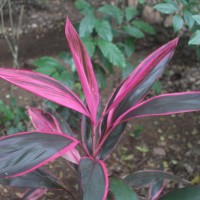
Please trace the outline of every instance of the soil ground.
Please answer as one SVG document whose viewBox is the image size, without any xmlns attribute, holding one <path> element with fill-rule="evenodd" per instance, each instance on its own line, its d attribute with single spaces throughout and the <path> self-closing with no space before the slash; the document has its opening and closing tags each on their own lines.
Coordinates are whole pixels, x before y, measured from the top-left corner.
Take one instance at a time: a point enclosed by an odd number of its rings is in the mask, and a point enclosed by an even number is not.
<svg viewBox="0 0 200 200">
<path fill-rule="evenodd" d="M 190 113 L 160 117 L 137 119 L 128 124 L 128 125 L 121 142 L 110 158 L 106 163 L 109 171 L 109 175 L 113 175 L 121 177 L 137 170 L 148 169 L 159 169 L 162 165 L 165 170 L 171 172 L 184 179 L 191 181 L 196 177 L 200 175 L 200 138 L 199 134 L 200 122 L 200 115 L 197 111 L 196 113 Z M 47 26 L 47 21 L 41 28 L 44 33 L 40 31 L 40 26 L 34 30 L 30 28 L 30 32 L 23 35 L 20 44 L 20 63 L 22 68 L 31 68 L 28 64 L 28 59 L 44 55 L 55 55 L 60 52 L 67 49 L 67 45 L 64 34 L 64 25 L 63 21 L 66 15 L 65 12 L 72 18 L 74 22 L 81 17 L 76 15 L 72 0 L 68 0 L 66 4 L 64 0 L 52 1 L 55 7 L 42 8 L 40 12 L 36 11 L 34 7 L 29 8 L 29 13 L 25 21 L 34 27 L 33 24 L 39 24 L 33 20 L 43 20 L 51 21 L 54 25 L 51 30 Z M 163 88 L 161 93 L 171 92 L 175 92 L 190 90 L 198 90 L 200 82 L 200 63 L 187 61 L 190 58 L 184 58 L 178 53 L 173 59 L 176 62 L 171 62 L 168 70 L 161 79 Z M 60 158 L 46 166 L 66 183 L 66 186 L 73 192 L 75 197 L 72 197 L 68 194 L 62 191 L 50 191 L 40 200 L 72 200 L 78 198 L 77 192 L 76 175 L 72 169 L 68 166 L 66 161 Z M 19 198 L 24 190 L 0 186 L 0 200 L 13 200 Z M 4 40 L 0 38 L 0 66 L 9 67 L 12 65 L 12 59 Z M 113 89 L 120 80 L 121 73 L 117 70 L 115 74 L 110 77 L 107 89 L 102 92 L 102 102 L 104 103 Z M 35 97 L 20 89 L 16 89 L 15 94 L 21 104 L 25 106 L 32 104 L 33 99 L 40 103 L 41 99 L 35 99 Z M 146 51 L 141 51 L 134 54 L 132 62 L 135 63 L 139 58 L 143 57 L 153 50 L 150 46 Z M 1 93 L 0 97 L 4 99 L 7 92 L 8 84 L 1 81 Z M 55 15 L 58 9 L 61 13 L 57 21 L 50 18 Z M 59 5 L 66 5 L 62 10 Z M 155 95 L 152 91 L 151 95 Z"/>
</svg>

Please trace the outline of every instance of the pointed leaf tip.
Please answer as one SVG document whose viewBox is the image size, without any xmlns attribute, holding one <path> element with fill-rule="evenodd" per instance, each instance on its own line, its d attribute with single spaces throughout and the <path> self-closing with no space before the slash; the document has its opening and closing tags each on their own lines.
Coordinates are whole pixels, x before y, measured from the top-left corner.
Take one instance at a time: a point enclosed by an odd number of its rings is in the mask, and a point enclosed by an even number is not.
<svg viewBox="0 0 200 200">
<path fill-rule="evenodd" d="M 132 73 L 116 88 L 115 92 L 111 96 L 103 115 L 105 116 L 102 124 L 105 130 L 110 128 L 113 124 L 118 125 L 120 121 L 121 116 L 131 108 L 135 106 L 144 99 L 150 89 L 155 82 L 161 75 L 167 66 L 168 63 L 174 53 L 176 47 L 178 42 L 179 38 L 177 37 L 162 46 L 156 50 L 152 53 L 138 65 Z"/>
<path fill-rule="evenodd" d="M 153 97 L 147 100 L 140 103 L 136 106 L 132 108 L 125 113 L 121 116 L 124 119 L 121 121 L 126 121 L 135 118 L 137 118 L 149 116 L 157 116 L 168 115 L 178 113 L 182 113 L 195 111 L 199 111 L 200 109 L 200 91 L 196 91 L 198 92 L 185 92 L 175 93 L 165 94 Z"/>
<path fill-rule="evenodd" d="M 28 109 L 28 113 L 30 117 L 32 123 L 35 129 L 39 131 L 54 132 L 58 133 L 62 133 L 62 131 L 60 126 L 58 122 L 54 116 L 47 112 L 42 111 L 44 110 L 29 107 Z"/>
<path fill-rule="evenodd" d="M 99 154 L 100 157 L 105 159 L 109 152 L 110 153 L 117 143 L 122 135 L 125 124 L 123 123 L 136 116 L 144 114 L 144 108 L 139 110 L 135 108 L 140 105 L 142 101 L 150 89 L 151 87 L 164 71 L 176 48 L 179 38 L 177 37 L 162 46 L 156 50 L 140 63 L 136 69 L 130 74 L 128 78 L 123 81 L 116 89 L 110 98 L 104 111 L 102 119 L 101 128 L 102 133 L 101 138 L 100 145 L 102 145 Z M 157 110 L 161 111 L 161 107 L 154 103 L 154 107 L 151 106 L 145 107 L 145 112 L 153 111 Z M 176 111 L 172 103 L 170 108 L 169 106 L 169 111 L 181 112 L 181 108 Z M 190 106 L 185 109 L 194 108 L 193 102 L 190 102 Z M 146 115 L 152 113 L 145 113 Z M 164 109 L 166 110 L 166 104 Z M 195 109 L 198 109 L 196 105 Z M 107 137 L 106 141 L 104 139 Z M 166 111 L 164 112 L 166 115 Z M 157 109 L 153 108 L 156 107 Z"/>
<path fill-rule="evenodd" d="M 68 88 L 67 87 L 56 80 L 48 76 L 39 73 L 26 70 L 11 69 L 5 68 L 0 68 L 0 78 L 1 78 L 15 85 L 32 93 L 47 99 L 61 105 L 75 110 L 79 112 L 88 116 L 89 115 L 88 110 L 78 96 L 74 93 Z"/>
<path fill-rule="evenodd" d="M 99 93 L 98 86 L 95 75 L 93 70 L 92 63 L 90 59 L 89 55 L 85 47 L 79 37 L 76 31 L 68 18 L 67 19 L 65 28 L 65 32 L 66 38 L 74 60 L 79 78 L 82 85 L 83 90 L 90 113 L 90 117 L 93 122 L 97 121 L 96 120 L 96 115 L 98 107 L 99 101 Z"/>
</svg>

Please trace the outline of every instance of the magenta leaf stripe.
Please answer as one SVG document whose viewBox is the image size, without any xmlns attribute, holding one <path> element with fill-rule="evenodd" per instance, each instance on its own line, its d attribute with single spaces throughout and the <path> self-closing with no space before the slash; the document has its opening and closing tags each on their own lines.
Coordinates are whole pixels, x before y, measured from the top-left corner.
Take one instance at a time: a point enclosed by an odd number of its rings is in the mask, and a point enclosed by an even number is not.
<svg viewBox="0 0 200 200">
<path fill-rule="evenodd" d="M 96 122 L 96 116 L 98 107 L 99 99 L 99 94 L 98 87 L 95 75 L 93 69 L 91 61 L 88 53 L 86 49 L 80 39 L 76 31 L 69 20 L 68 18 L 67 20 L 65 30 L 66 37 L 71 51 L 73 56 L 77 71 L 82 85 L 86 100 L 88 108 L 89 108 L 91 119 L 94 122 Z"/>
<path fill-rule="evenodd" d="M 152 86 L 155 82 L 160 76 L 163 72 L 167 65 L 174 51 L 173 49 L 172 51 L 165 55 L 162 60 L 159 61 L 156 65 L 147 75 L 142 78 L 144 78 L 136 87 L 131 90 L 129 94 L 122 100 L 117 107 L 114 112 L 113 120 L 117 119 L 117 118 L 131 107 L 143 99 L 149 91 Z"/>
<path fill-rule="evenodd" d="M 200 110 L 200 92 L 182 92 L 180 93 L 176 93 L 160 95 L 143 102 L 132 108 L 122 115 L 117 123 L 120 121 L 125 121 L 129 120 L 133 118 L 139 118 L 147 116 L 151 116 L 168 115 L 176 113 L 182 113 L 187 112 L 196 111 Z"/>
<path fill-rule="evenodd" d="M 163 180 L 162 180 L 152 183 L 149 189 L 149 200 L 157 200 L 160 195 L 164 189 L 164 187 L 165 185 Z"/>
<path fill-rule="evenodd" d="M 57 133 L 48 133 L 44 132 L 32 131 L 33 132 L 28 132 L 16 134 L 0 138 L 0 178 L 9 177 L 14 177 L 23 175 L 32 171 L 38 168 L 52 160 L 53 160 L 62 155 L 73 148 L 78 144 L 78 141 L 69 136 Z"/>
<path fill-rule="evenodd" d="M 62 131 L 60 125 L 54 116 L 52 115 L 48 112 L 44 112 L 43 110 L 39 109 L 37 109 L 29 107 L 28 109 L 28 113 L 30 117 L 32 123 L 36 130 L 40 131 L 51 132 L 62 133 Z"/>
<path fill-rule="evenodd" d="M 119 92 L 118 93 L 116 98 L 120 101 L 131 91 L 144 79 L 155 66 L 167 56 L 168 57 L 169 52 L 171 55 L 172 56 L 174 52 L 177 45 L 178 39 L 179 38 L 177 38 L 173 40 L 164 45 L 155 51 L 151 54 L 141 63 L 139 65 L 128 77 L 125 81 L 123 85 L 121 87 Z"/>
<path fill-rule="evenodd" d="M 98 160 L 94 160 L 90 158 L 83 157 L 80 162 L 79 169 L 79 189 L 81 193 L 81 199 L 84 200 L 106 200 L 107 195 L 108 191 L 108 184 L 109 186 L 108 179 L 108 175 L 107 170 L 103 161 Z"/>
<path fill-rule="evenodd" d="M 26 191 L 21 198 L 21 200 L 37 200 L 43 196 L 47 191 L 47 189 L 43 189 L 37 188 L 39 189 L 27 189 Z"/>
<path fill-rule="evenodd" d="M 78 96 L 75 95 L 72 91 L 62 84 L 56 80 L 45 75 L 40 74 L 40 73 L 23 70 L 9 69 L 1 68 L 0 71 L 0 78 L 1 78 L 11 83 L 32 93 L 47 99 L 61 105 L 75 110 L 83 114 L 88 115 L 89 115 L 88 111 Z"/>
<path fill-rule="evenodd" d="M 120 116 L 139 101 L 141 101 L 143 98 L 147 93 L 153 84 L 163 71 L 166 67 L 168 62 L 172 55 L 174 51 L 173 47 L 170 52 L 168 49 L 167 54 L 162 53 L 165 51 L 161 48 L 162 55 L 160 52 L 159 52 L 162 57 L 162 59 L 158 57 L 152 55 L 152 57 L 157 59 L 155 63 L 153 62 L 154 67 L 150 66 L 148 66 L 152 68 L 152 70 L 142 78 L 144 78 L 136 87 L 131 90 L 129 94 L 128 93 L 121 102 L 114 109 L 110 111 L 108 115 L 105 115 L 101 124 L 101 132 L 104 134 L 101 134 L 101 143 L 104 138 L 105 134 L 109 135 L 108 137 L 102 146 L 102 147 L 99 154 L 100 158 L 105 159 L 112 151 L 114 147 L 115 147 L 119 140 L 122 135 L 124 129 L 125 129 L 125 125 L 124 124 L 120 125 L 117 125 L 117 123 L 120 123 Z M 112 98 L 111 96 L 110 102 L 113 101 L 114 96 L 116 96 L 118 92 L 119 94 L 120 87 L 123 87 L 123 83 L 119 88 L 117 88 L 115 93 L 114 93 Z M 114 130 L 110 131 L 108 129 L 112 129 L 113 121 L 117 127 Z M 124 127 L 122 130 L 121 127 L 123 126 Z"/>
</svg>

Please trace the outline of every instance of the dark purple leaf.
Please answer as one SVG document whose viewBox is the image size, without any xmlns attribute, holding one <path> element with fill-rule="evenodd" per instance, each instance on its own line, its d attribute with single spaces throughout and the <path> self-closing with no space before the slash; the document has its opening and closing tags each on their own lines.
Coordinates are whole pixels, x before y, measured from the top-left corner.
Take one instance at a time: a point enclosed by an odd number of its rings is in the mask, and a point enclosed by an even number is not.
<svg viewBox="0 0 200 200">
<path fill-rule="evenodd" d="M 120 117 L 122 122 L 125 121 L 129 120 L 133 118 L 138 118 L 147 116 L 151 116 L 168 115 L 176 113 L 182 113 L 187 112 L 196 111 L 200 110 L 200 92 L 182 92 L 180 93 L 176 93 L 160 95 L 143 102 L 132 108 L 125 113 L 124 113 L 122 117 Z"/>
<path fill-rule="evenodd" d="M 99 160 L 94 160 L 90 158 L 82 158 L 80 162 L 79 169 L 79 187 L 81 198 L 83 200 L 106 200 L 107 195 L 108 191 L 108 184 L 109 186 L 108 179 L 108 175 L 107 170 L 105 166 L 104 162 L 103 162 Z"/>
<path fill-rule="evenodd" d="M 121 101 L 115 110 L 113 114 L 113 120 L 117 119 L 117 118 L 135 104 L 143 99 L 143 98 L 147 93 L 166 68 L 167 64 L 169 61 L 174 51 L 174 50 L 170 52 L 169 52 L 163 59 L 159 61 L 153 69 L 147 74 L 143 78 L 140 83 L 127 94 L 125 98 Z"/>
<path fill-rule="evenodd" d="M 75 110 L 79 112 L 88 116 L 90 116 L 87 109 L 86 108 L 82 102 L 79 97 L 78 97 L 69 89 L 67 87 L 56 80 L 45 75 L 40 74 L 40 73 L 23 70 L 10 69 L 0 68 L 0 78 L 1 78 L 11 83 L 32 93 L 47 99 L 61 105 Z"/>
<path fill-rule="evenodd" d="M 145 187 L 147 185 L 154 183 L 158 181 L 167 180 L 177 181 L 181 181 L 180 179 L 173 175 L 169 173 L 161 171 L 155 170 L 147 170 L 143 171 L 138 171 L 131 174 L 125 177 L 124 181 L 134 188 L 138 188 Z"/>
<path fill-rule="evenodd" d="M 40 109 L 29 108 L 28 111 L 29 115 L 31 119 L 32 123 L 37 131 L 43 131 L 51 133 L 61 133 L 63 134 L 62 130 L 63 130 L 60 124 L 55 117 L 51 114 Z M 78 164 L 80 160 L 80 155 L 78 151 L 74 148 L 63 154 L 63 156 L 64 158 L 73 163 Z M 71 133 L 69 129 L 68 127 L 69 132 Z M 66 134 L 69 135 L 71 134 Z"/>
<path fill-rule="evenodd" d="M 108 104 L 106 106 L 104 111 L 102 115 L 103 117 L 100 125 L 100 129 L 101 133 L 100 132 L 101 138 L 103 138 L 105 134 L 108 127 L 107 125 L 109 124 L 107 124 L 108 118 L 108 114 L 105 114 L 107 110 L 107 108 L 109 108 L 118 92 L 120 88 L 123 83 L 123 81 L 113 93 L 108 101 Z"/>
<path fill-rule="evenodd" d="M 30 132 L 22 133 L 12 135 L 10 136 L 0 138 L 0 178 L 9 177 L 14 177 L 23 175 L 32 171 L 40 167 L 50 161 L 62 155 L 73 148 L 78 144 L 78 141 L 71 137 L 63 134 L 55 133 L 49 133 L 34 131 Z"/>
<path fill-rule="evenodd" d="M 65 189 L 65 187 L 63 183 L 56 177 L 47 171 L 40 168 L 33 171 L 24 175 L 12 178 L 0 178 L 0 184 L 14 187 L 31 188 L 35 188 L 35 189 L 39 188 L 58 189 Z"/>
<path fill-rule="evenodd" d="M 110 155 L 112 151 L 115 147 L 119 141 L 121 136 L 122 136 L 124 130 L 126 126 L 126 122 L 121 124 L 120 124 L 117 126 L 110 132 L 108 137 L 103 144 L 100 150 L 99 149 L 98 158 L 104 160 Z M 102 139 L 104 139 L 103 137 Z"/>
<path fill-rule="evenodd" d="M 81 127 L 81 131 L 82 141 L 84 148 L 88 153 L 89 154 L 93 153 L 92 152 L 92 138 L 91 127 L 91 123 L 89 119 L 84 115 L 82 115 Z"/>
<path fill-rule="evenodd" d="M 107 123 L 109 128 L 112 123 L 116 119 L 124 112 L 126 111 L 132 106 L 141 101 L 155 81 L 157 80 L 164 70 L 166 66 L 166 65 L 172 56 L 175 50 L 176 44 L 177 46 L 178 39 L 176 38 L 161 47 L 148 56 L 129 76 L 121 85 L 117 89 L 118 92 L 113 93 L 114 96 L 109 100 L 113 102 L 108 102 L 108 106 L 105 112 L 109 111 Z"/>
</svg>

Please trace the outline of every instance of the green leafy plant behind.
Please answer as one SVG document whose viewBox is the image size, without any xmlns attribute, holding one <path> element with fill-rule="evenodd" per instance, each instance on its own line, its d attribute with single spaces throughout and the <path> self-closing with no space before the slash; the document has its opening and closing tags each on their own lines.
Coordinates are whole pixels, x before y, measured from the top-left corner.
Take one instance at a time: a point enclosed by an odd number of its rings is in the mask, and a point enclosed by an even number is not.
<svg viewBox="0 0 200 200">
<path fill-rule="evenodd" d="M 31 63 L 36 67 L 35 71 L 52 77 L 61 82 L 67 86 L 71 89 L 75 89 L 76 82 L 77 80 L 76 73 L 74 70 L 74 63 L 71 56 L 68 54 L 64 52 L 62 52 L 61 54 L 60 52 L 58 59 L 54 58 L 50 56 L 46 56 L 38 58 L 39 59 L 34 59 Z M 70 65 L 71 71 L 67 71 L 66 69 L 68 66 L 68 69 Z"/>
<path fill-rule="evenodd" d="M 184 0 L 174 0 L 176 1 L 169 0 L 165 0 L 165 1 L 154 6 L 154 10 L 155 9 L 160 12 L 167 15 L 172 15 L 172 25 L 175 33 L 178 34 L 184 34 L 189 33 L 189 38 L 188 45 L 191 45 L 196 46 L 196 51 L 197 57 L 199 57 L 200 58 L 200 12 L 200 6 L 199 1 L 193 0 L 188 0 L 190 1 Z"/>
<path fill-rule="evenodd" d="M 23 107 L 17 105 L 15 97 L 10 99 L 10 104 L 7 104 L 5 101 L 1 100 L 0 101 L 0 116 L 1 118 L 0 123 L 1 131 L 1 135 L 7 135 L 12 134 L 18 132 L 22 132 L 26 130 L 27 128 L 28 117 L 26 113 L 26 109 Z"/>
<path fill-rule="evenodd" d="M 65 85 L 72 90 L 76 91 L 82 99 L 84 98 L 80 83 L 78 79 L 77 73 L 75 69 L 75 65 L 72 57 L 71 54 L 65 52 L 61 52 L 57 57 L 46 56 L 40 57 L 31 61 L 31 64 L 35 66 L 36 67 L 35 71 L 49 76 L 59 81 Z M 44 100 L 44 107 L 47 107 L 47 110 L 52 112 L 55 114 L 59 112 L 62 117 L 64 121 L 69 121 L 70 126 L 74 128 L 75 129 L 77 129 L 76 124 L 78 119 L 80 119 L 80 116 L 68 109 L 52 102 L 47 100 Z"/>
<path fill-rule="evenodd" d="M 138 200 L 136 193 L 133 191 L 131 187 L 126 184 L 120 179 L 115 178 L 111 178 L 110 181 L 110 188 L 113 194 L 115 200 Z"/>
<path fill-rule="evenodd" d="M 153 27 L 147 23 L 143 21 L 138 18 L 138 12 L 139 12 L 137 7 L 129 7 L 121 8 L 120 4 L 116 5 L 112 5 L 106 4 L 98 8 L 93 7 L 88 1 L 82 0 L 76 0 L 75 3 L 76 8 L 83 14 L 83 19 L 80 21 L 78 31 L 81 38 L 89 53 L 93 60 L 94 68 L 102 68 L 102 76 L 112 72 L 115 66 L 119 67 L 123 71 L 128 71 L 127 67 L 128 68 L 133 69 L 132 65 L 129 63 L 128 59 L 133 53 L 135 49 L 135 42 L 139 39 L 143 39 L 145 36 L 145 34 L 154 35 L 155 31 Z"/>
</svg>

